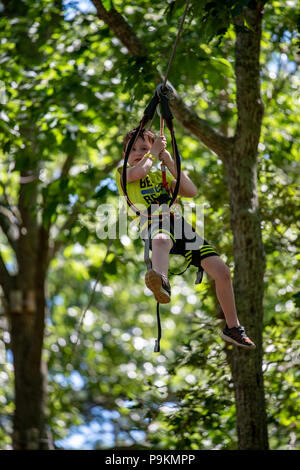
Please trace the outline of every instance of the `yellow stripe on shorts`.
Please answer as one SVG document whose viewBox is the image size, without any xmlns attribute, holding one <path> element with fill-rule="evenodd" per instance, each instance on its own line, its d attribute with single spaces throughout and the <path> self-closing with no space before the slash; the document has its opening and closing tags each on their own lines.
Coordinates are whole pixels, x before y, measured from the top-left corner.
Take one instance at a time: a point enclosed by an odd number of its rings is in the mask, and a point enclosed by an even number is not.
<svg viewBox="0 0 300 470">
<path fill-rule="evenodd" d="M 152 240 L 154 236 L 158 233 L 165 233 L 169 235 L 174 242 L 175 244 L 176 242 L 176 241 L 173 235 L 168 231 L 164 229 L 160 228 L 157 228 L 159 229 L 153 231 L 153 234 L 151 231 L 151 238 Z"/>
</svg>

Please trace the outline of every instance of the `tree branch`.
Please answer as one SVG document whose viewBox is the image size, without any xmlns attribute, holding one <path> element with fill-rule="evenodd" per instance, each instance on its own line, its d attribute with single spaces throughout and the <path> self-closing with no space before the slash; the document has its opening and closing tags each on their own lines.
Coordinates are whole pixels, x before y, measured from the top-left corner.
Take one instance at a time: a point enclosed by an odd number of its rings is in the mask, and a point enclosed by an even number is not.
<svg viewBox="0 0 300 470">
<path fill-rule="evenodd" d="M 67 155 L 66 159 L 63 165 L 61 173 L 60 178 L 66 178 L 68 175 L 70 169 L 72 165 L 74 159 L 74 155 Z"/>
<path fill-rule="evenodd" d="M 187 106 L 175 92 L 175 99 L 170 102 L 171 108 L 175 116 L 182 125 L 197 137 L 208 147 L 216 153 L 223 161 L 230 156 L 233 141 L 217 131 L 206 121 L 198 117 L 196 113 Z M 147 49 L 141 42 L 134 31 L 122 16 L 112 7 L 108 12 L 104 7 L 101 0 L 92 0 L 97 10 L 97 16 L 105 22 L 116 36 L 127 48 L 131 55 L 147 55 Z"/>
<path fill-rule="evenodd" d="M 105 9 L 101 0 L 92 0 L 93 3 L 97 10 L 97 16 L 105 22 L 114 33 L 117 38 L 121 41 L 132 55 L 138 55 L 147 56 L 147 50 L 141 42 L 135 33 L 132 27 L 130 26 L 119 12 L 113 8 L 108 11 Z"/>
<path fill-rule="evenodd" d="M 175 100 L 170 101 L 170 107 L 175 116 L 182 125 L 198 138 L 209 148 L 213 151 L 224 161 L 230 158 L 230 155 L 233 148 L 233 138 L 229 138 L 216 130 L 205 120 L 200 118 L 192 109 L 187 106 L 179 96 L 175 90 L 174 92 L 175 96 Z"/>
<path fill-rule="evenodd" d="M 60 175 L 58 178 L 54 178 L 53 180 L 49 181 L 48 186 L 60 179 L 62 179 L 67 178 L 69 173 L 70 169 L 72 166 L 75 156 L 76 155 L 69 155 L 71 154 L 67 155 L 63 164 Z"/>
</svg>

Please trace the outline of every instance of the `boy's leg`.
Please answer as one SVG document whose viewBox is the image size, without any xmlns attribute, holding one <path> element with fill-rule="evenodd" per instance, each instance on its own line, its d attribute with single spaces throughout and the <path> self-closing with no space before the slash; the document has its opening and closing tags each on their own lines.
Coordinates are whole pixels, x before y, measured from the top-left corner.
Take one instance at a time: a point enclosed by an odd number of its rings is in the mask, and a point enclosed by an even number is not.
<svg viewBox="0 0 300 470">
<path fill-rule="evenodd" d="M 173 243 L 168 235 L 164 233 L 157 233 L 152 240 L 152 269 L 147 271 L 145 278 L 146 285 L 154 294 L 156 300 L 160 303 L 170 303 L 171 291 L 168 279 L 169 259 L 169 253 L 172 247 Z"/>
<path fill-rule="evenodd" d="M 173 243 L 169 236 L 165 233 L 157 233 L 152 240 L 152 266 L 155 271 L 167 277 L 168 277 L 169 263 L 169 253 L 173 245 Z"/>
<path fill-rule="evenodd" d="M 216 289 L 216 293 L 224 314 L 226 321 L 226 326 L 221 335 L 224 340 L 247 349 L 254 349 L 255 345 L 250 338 L 247 337 L 244 327 L 240 326 L 237 315 L 233 290 L 232 285 L 230 269 L 225 264 L 218 256 L 211 256 L 201 260 L 201 265 L 206 272 L 215 280 Z"/>
<path fill-rule="evenodd" d="M 228 267 L 222 260 L 219 256 L 212 256 L 205 258 L 201 261 L 201 265 L 206 272 L 215 280 L 215 284 L 217 297 L 222 308 L 227 324 L 229 328 L 239 326 L 239 321 L 237 315 L 234 296 L 232 285 L 230 269 Z"/>
</svg>

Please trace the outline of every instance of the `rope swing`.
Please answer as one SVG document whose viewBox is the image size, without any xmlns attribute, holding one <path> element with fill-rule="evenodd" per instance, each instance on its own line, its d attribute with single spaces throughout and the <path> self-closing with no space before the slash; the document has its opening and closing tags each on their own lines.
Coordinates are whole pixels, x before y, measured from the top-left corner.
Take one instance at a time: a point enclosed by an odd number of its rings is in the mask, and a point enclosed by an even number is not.
<svg viewBox="0 0 300 470">
<path fill-rule="evenodd" d="M 169 101 L 175 96 L 172 87 L 167 82 L 170 71 L 175 55 L 176 50 L 183 28 L 190 2 L 190 0 L 187 0 L 184 11 L 173 47 L 163 82 L 158 85 L 154 94 L 150 102 L 144 111 L 143 117 L 128 143 L 125 151 L 121 179 L 121 184 L 128 206 L 135 212 L 137 216 L 143 216 L 149 221 L 154 218 L 160 220 L 166 214 L 170 214 L 170 209 L 176 200 L 179 191 L 181 175 L 181 157 L 177 146 L 173 124 L 173 116 L 169 106 Z M 177 172 L 176 183 L 173 193 L 168 187 L 166 177 L 166 169 L 164 165 L 161 165 L 162 179 L 162 190 L 160 195 L 157 199 L 158 208 L 162 205 L 163 211 L 158 214 L 152 214 L 147 211 L 141 212 L 128 197 L 127 188 L 127 166 L 130 153 L 138 137 L 144 129 L 147 123 L 150 121 L 149 129 L 151 129 L 157 109 L 160 104 L 160 135 L 163 136 L 164 126 L 164 121 L 170 131 L 173 154 L 175 158 Z M 149 254 L 151 235 L 151 227 L 148 231 L 148 235 L 145 241 L 145 248 L 144 259 L 148 269 L 151 269 L 152 265 Z M 160 352 L 161 327 L 159 309 L 159 302 L 157 302 L 157 313 L 158 335 L 155 345 L 154 352 Z"/>
</svg>

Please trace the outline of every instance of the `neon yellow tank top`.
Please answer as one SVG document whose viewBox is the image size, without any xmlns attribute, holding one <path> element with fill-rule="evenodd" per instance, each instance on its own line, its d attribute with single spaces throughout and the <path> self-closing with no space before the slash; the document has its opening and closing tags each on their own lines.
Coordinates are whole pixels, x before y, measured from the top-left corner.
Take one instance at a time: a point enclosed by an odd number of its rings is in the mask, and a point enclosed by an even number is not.
<svg viewBox="0 0 300 470">
<path fill-rule="evenodd" d="M 136 207 L 144 207 L 148 208 L 152 203 L 156 202 L 155 199 L 161 194 L 162 186 L 162 174 L 160 170 L 156 169 L 153 170 L 151 169 L 145 178 L 133 182 L 127 183 L 127 190 L 128 196 L 130 200 Z M 122 167 L 118 167 L 115 176 L 118 189 L 121 196 L 124 196 L 124 193 L 122 189 L 121 182 Z M 173 175 L 166 173 L 166 180 L 170 188 L 171 184 L 174 179 Z M 133 218 L 137 215 L 131 211 L 128 212 Z"/>
</svg>

